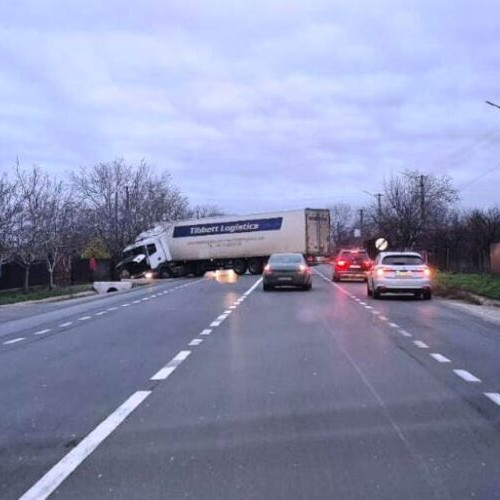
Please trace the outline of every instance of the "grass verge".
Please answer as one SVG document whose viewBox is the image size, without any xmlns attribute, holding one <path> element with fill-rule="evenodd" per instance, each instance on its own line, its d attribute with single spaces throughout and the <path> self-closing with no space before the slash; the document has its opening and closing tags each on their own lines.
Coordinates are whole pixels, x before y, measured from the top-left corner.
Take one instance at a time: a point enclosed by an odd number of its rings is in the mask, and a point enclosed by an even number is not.
<svg viewBox="0 0 500 500">
<path fill-rule="evenodd" d="M 435 274 L 434 285 L 434 292 L 438 295 L 447 298 L 463 300 L 470 303 L 480 304 L 482 302 L 474 295 L 495 300 L 500 300 L 500 277 L 488 275 L 439 272 Z"/>
<path fill-rule="evenodd" d="M 16 303 L 62 296 L 67 295 L 74 295 L 83 292 L 92 290 L 92 284 L 83 284 L 81 285 L 77 285 L 61 287 L 57 287 L 51 290 L 45 287 L 39 287 L 31 289 L 27 294 L 23 294 L 20 290 L 0 292 L 0 305 L 12 304 Z"/>
</svg>

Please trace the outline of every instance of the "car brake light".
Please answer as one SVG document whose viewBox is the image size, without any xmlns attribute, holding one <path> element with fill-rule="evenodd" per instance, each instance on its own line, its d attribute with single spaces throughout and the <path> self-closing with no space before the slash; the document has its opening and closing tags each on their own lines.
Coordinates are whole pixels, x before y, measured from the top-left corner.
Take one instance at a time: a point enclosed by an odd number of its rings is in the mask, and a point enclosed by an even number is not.
<svg viewBox="0 0 500 500">
<path fill-rule="evenodd" d="M 384 274 L 385 270 L 382 268 L 377 268 L 376 272 L 377 276 L 384 276 Z"/>
<path fill-rule="evenodd" d="M 344 260 L 338 260 L 337 262 L 337 266 L 340 267 L 342 267 L 346 265 L 346 261 Z"/>
<path fill-rule="evenodd" d="M 428 268 L 424 268 L 424 275 L 428 277 L 430 277 L 431 273 L 430 269 Z"/>
</svg>

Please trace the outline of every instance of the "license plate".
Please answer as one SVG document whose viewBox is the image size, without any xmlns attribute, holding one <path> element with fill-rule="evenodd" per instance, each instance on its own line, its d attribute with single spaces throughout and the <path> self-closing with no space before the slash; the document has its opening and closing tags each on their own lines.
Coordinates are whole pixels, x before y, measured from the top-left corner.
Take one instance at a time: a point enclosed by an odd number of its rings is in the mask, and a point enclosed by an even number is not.
<svg viewBox="0 0 500 500">
<path fill-rule="evenodd" d="M 410 272 L 406 271 L 397 271 L 397 276 L 409 276 L 410 274 Z"/>
<path fill-rule="evenodd" d="M 281 281 L 292 281 L 292 277 L 278 277 L 278 280 Z"/>
</svg>

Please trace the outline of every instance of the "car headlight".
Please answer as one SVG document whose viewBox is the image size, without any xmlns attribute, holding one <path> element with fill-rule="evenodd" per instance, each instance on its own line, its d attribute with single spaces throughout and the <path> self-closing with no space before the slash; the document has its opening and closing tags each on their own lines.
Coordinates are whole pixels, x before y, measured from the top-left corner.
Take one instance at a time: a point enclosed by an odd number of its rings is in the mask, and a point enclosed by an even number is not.
<svg viewBox="0 0 500 500">
<path fill-rule="evenodd" d="M 146 279 L 152 279 L 153 277 L 153 273 L 151 272 L 146 272 L 144 276 L 145 276 Z"/>
</svg>

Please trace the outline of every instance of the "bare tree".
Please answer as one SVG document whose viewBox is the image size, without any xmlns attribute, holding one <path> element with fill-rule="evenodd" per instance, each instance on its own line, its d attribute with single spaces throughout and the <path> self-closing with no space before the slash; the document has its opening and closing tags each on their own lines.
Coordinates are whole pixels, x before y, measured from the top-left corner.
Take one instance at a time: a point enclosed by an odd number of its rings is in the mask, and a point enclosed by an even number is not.
<svg viewBox="0 0 500 500">
<path fill-rule="evenodd" d="M 12 243 L 14 222 L 19 206 L 17 196 L 15 183 L 11 182 L 7 175 L 3 174 L 0 178 L 0 277 L 1 273 L 2 265 L 8 261 L 12 256 Z"/>
<path fill-rule="evenodd" d="M 79 173 L 72 175 L 73 186 L 80 199 L 87 226 L 103 243 L 113 259 L 117 259 L 124 247 L 132 241 L 141 232 L 159 222 L 175 220 L 186 217 L 188 205 L 187 200 L 172 183 L 169 173 L 157 175 L 149 165 L 143 161 L 136 166 L 128 165 L 122 159 L 107 163 L 100 163 L 90 168 L 82 168 Z"/>
<path fill-rule="evenodd" d="M 40 236 L 40 230 L 44 225 L 43 206 L 49 180 L 47 175 L 42 172 L 40 168 L 35 166 L 30 170 L 23 170 L 17 162 L 15 170 L 15 179 L 17 184 L 18 208 L 14 221 L 12 240 L 12 253 L 15 262 L 24 269 L 23 291 L 27 294 L 29 287 L 29 278 L 31 267 L 35 261 L 42 259 L 43 251 Z"/>
<path fill-rule="evenodd" d="M 352 238 L 352 234 L 355 214 L 353 207 L 345 203 L 336 203 L 330 207 L 331 233 L 334 245 L 337 247 L 349 243 Z"/>
<path fill-rule="evenodd" d="M 407 170 L 402 176 L 393 177 L 385 183 L 382 210 L 381 226 L 385 233 L 389 234 L 394 245 L 403 248 L 413 248 L 417 243 L 424 244 L 428 241 L 426 231 L 429 235 L 432 229 L 439 226 L 445 215 L 458 199 L 457 191 L 453 188 L 450 177 L 445 176 L 423 175 L 416 171 Z"/>
<path fill-rule="evenodd" d="M 189 218 L 200 219 L 225 215 L 225 213 L 216 205 L 205 205 L 197 205 L 189 209 L 187 215 Z"/>
</svg>

